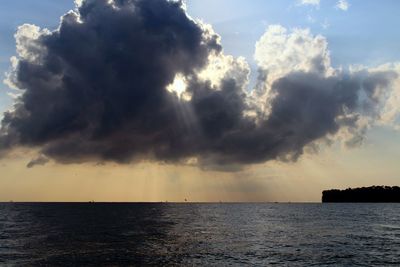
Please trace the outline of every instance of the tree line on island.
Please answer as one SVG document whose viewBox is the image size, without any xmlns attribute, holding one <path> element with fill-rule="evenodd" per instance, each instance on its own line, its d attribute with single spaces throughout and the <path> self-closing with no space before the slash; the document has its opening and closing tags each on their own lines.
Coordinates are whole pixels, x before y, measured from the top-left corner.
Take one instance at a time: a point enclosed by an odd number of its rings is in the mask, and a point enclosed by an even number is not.
<svg viewBox="0 0 400 267">
<path fill-rule="evenodd" d="M 344 190 L 334 189 L 330 190 L 326 190 L 322 192 L 322 202 L 387 202 L 400 202 L 400 186 L 370 186 L 372 187 L 350 188 Z"/>
</svg>

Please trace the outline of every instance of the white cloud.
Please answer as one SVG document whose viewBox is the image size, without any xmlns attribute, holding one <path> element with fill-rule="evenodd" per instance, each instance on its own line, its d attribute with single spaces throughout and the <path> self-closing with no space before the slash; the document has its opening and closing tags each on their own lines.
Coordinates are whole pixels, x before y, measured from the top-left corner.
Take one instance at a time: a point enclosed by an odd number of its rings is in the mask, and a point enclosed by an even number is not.
<svg viewBox="0 0 400 267">
<path fill-rule="evenodd" d="M 348 0 L 339 0 L 336 5 L 336 8 L 341 9 L 339 10 L 347 11 L 350 6 L 350 4 L 346 1 Z"/>
<path fill-rule="evenodd" d="M 199 78 L 204 81 L 209 81 L 213 87 L 218 88 L 226 77 L 233 77 L 239 86 L 243 88 L 247 86 L 248 80 L 249 78 L 250 68 L 245 58 L 241 57 L 236 58 L 230 55 L 226 55 L 222 53 L 218 55 L 211 55 L 208 60 L 209 62 L 207 66 L 200 72 L 198 74 Z"/>
<path fill-rule="evenodd" d="M 300 4 L 303 5 L 308 5 L 319 6 L 320 2 L 320 0 L 300 0 Z"/>
<path fill-rule="evenodd" d="M 400 62 L 396 62 L 394 63 L 390 63 L 381 65 L 375 68 L 370 69 L 371 72 L 386 71 L 393 71 L 397 73 L 397 77 L 392 82 L 389 86 L 390 88 L 383 95 L 384 99 L 384 105 L 383 105 L 379 120 L 381 124 L 390 126 L 400 131 Z"/>
<path fill-rule="evenodd" d="M 209 55 L 208 59 L 208 63 L 198 74 L 199 78 L 204 81 L 210 81 L 212 87 L 216 88 L 220 87 L 223 80 L 227 77 L 234 77 L 235 80 L 239 87 L 244 89 L 247 85 L 249 81 L 250 69 L 249 65 L 245 58 L 241 57 L 236 58 L 230 55 L 226 55 L 223 51 L 218 54 L 213 53 Z M 201 21 L 197 21 L 198 25 L 203 29 L 205 33 L 211 36 L 218 36 L 214 31 L 211 25 L 205 23 Z M 218 39 L 219 44 L 221 39 Z"/>
<path fill-rule="evenodd" d="M 84 0 L 74 0 L 75 5 L 78 7 L 82 5 L 83 1 Z"/>
<path fill-rule="evenodd" d="M 17 31 L 14 36 L 16 40 L 16 47 L 17 53 L 20 58 L 30 61 L 35 61 L 39 59 L 41 52 L 44 48 L 36 41 L 44 32 L 38 26 L 30 24 L 24 24 L 21 26 L 19 26 Z"/>
<path fill-rule="evenodd" d="M 259 81 L 256 92 L 254 92 L 256 105 L 260 108 L 260 112 L 268 116 L 271 109 L 271 101 L 275 96 L 271 91 L 272 85 L 275 81 L 293 72 L 299 71 L 309 73 L 314 73 L 323 76 L 328 76 L 332 75 L 334 71 L 331 66 L 327 40 L 321 35 L 313 36 L 309 29 L 294 29 L 290 31 L 280 25 L 270 25 L 264 34 L 256 44 L 254 57 L 258 65 L 263 76 Z"/>
<path fill-rule="evenodd" d="M 318 73 L 324 75 L 330 75 L 332 71 L 330 64 L 330 60 L 327 41 L 322 35 L 313 36 L 308 29 L 295 29 L 291 32 L 279 25 L 270 25 L 265 33 L 256 44 L 255 53 L 254 57 L 260 67 L 267 72 L 269 82 L 275 80 L 293 71 L 301 71 Z"/>
<path fill-rule="evenodd" d="M 279 25 L 271 25 L 257 43 L 254 58 L 265 76 L 259 79 L 258 90 L 254 95 L 254 102 L 267 117 L 271 110 L 271 102 L 276 96 L 271 89 L 275 81 L 296 72 L 313 73 L 322 79 L 354 82 L 353 87 L 360 83 L 359 96 L 360 106 L 336 118 L 342 127 L 338 134 L 334 137 L 327 137 L 331 140 L 340 140 L 347 146 L 355 146 L 361 144 L 367 130 L 376 125 L 383 125 L 392 127 L 400 130 L 400 63 L 389 63 L 377 67 L 357 66 L 350 66 L 348 70 L 331 67 L 330 54 L 326 38 L 320 35 L 314 35 L 307 29 L 297 29 L 289 30 Z M 310 82 L 317 84 L 318 80 Z"/>
</svg>

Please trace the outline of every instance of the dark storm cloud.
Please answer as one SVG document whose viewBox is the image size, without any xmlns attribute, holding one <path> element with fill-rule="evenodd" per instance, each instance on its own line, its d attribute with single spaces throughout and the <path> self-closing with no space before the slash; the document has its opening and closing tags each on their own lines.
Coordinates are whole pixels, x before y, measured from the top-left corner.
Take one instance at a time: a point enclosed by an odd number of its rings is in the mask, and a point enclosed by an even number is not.
<svg viewBox="0 0 400 267">
<path fill-rule="evenodd" d="M 272 86 L 272 92 L 277 96 L 272 100 L 270 116 L 256 124 L 253 120 L 237 116 L 229 108 L 234 106 L 233 111 L 244 110 L 236 99 L 241 99 L 239 95 L 235 93 L 236 98 L 230 98 L 230 106 L 226 107 L 224 101 L 216 100 L 222 105 L 217 107 L 212 106 L 213 101 L 206 101 L 207 105 L 206 112 L 213 114 L 221 110 L 225 111 L 229 114 L 212 116 L 214 120 L 210 128 L 212 134 L 215 129 L 219 134 L 210 139 L 208 150 L 212 156 L 208 163 L 230 164 L 235 163 L 250 163 L 263 162 L 273 159 L 288 161 L 296 160 L 303 153 L 306 146 L 329 135 L 334 135 L 343 127 L 347 127 L 356 131 L 364 132 L 364 129 L 359 129 L 357 124 L 359 116 L 376 112 L 376 105 L 369 105 L 375 100 L 376 92 L 379 88 L 384 88 L 396 75 L 393 71 L 375 73 L 364 78 L 365 74 L 357 73 L 350 75 L 342 75 L 327 77 L 312 73 L 294 72 L 274 82 Z M 348 141 L 348 145 L 354 145 L 363 136 L 357 135 Z M 226 126 L 233 126 L 227 129 L 217 130 Z"/>
<path fill-rule="evenodd" d="M 196 73 L 206 66 L 209 55 L 221 53 L 218 37 L 187 16 L 180 2 L 159 0 L 123 0 L 113 1 L 84 1 L 77 11 L 66 14 L 62 19 L 58 30 L 51 32 L 41 32 L 37 38 L 19 38 L 20 56 L 18 63 L 10 78 L 14 85 L 24 91 L 12 110 L 4 114 L 0 136 L 0 153 L 19 146 L 39 148 L 42 155 L 30 162 L 27 167 L 46 163 L 49 158 L 62 163 L 93 161 L 97 162 L 108 161 L 127 163 L 145 159 L 176 163 L 182 163 L 191 158 L 196 158 L 199 165 L 232 170 L 243 164 L 262 162 L 273 159 L 295 160 L 303 153 L 304 147 L 315 141 L 337 132 L 342 127 L 356 127 L 358 113 L 374 113 L 376 90 L 390 82 L 394 74 L 389 72 L 336 75 L 327 78 L 315 73 L 293 72 L 274 82 L 271 90 L 276 96 L 272 99 L 270 115 L 266 116 L 244 116 L 248 110 L 260 115 L 256 102 L 244 89 L 235 76 L 225 75 L 217 89 L 210 81 L 200 79 Z M 177 74 L 186 77 L 191 100 L 184 100 L 166 90 Z"/>
<path fill-rule="evenodd" d="M 153 153 L 155 149 L 163 150 L 167 146 L 177 145 L 183 132 L 174 111 L 174 102 L 178 99 L 166 91 L 165 87 L 172 82 L 176 73 L 190 75 L 205 64 L 209 53 L 218 53 L 221 48 L 217 42 L 217 36 L 205 37 L 206 33 L 193 21 L 187 17 L 179 2 L 157 0 L 145 1 L 117 1 L 112 4 L 105 0 L 84 2 L 79 9 L 79 16 L 72 12 L 65 15 L 58 30 L 50 33 L 41 35 L 34 45 L 30 43 L 23 44 L 29 52 L 35 55 L 40 54 L 36 59 L 20 59 L 15 73 L 14 84 L 25 91 L 14 111 L 5 113 L 2 125 L 2 148 L 16 145 L 41 146 L 45 154 L 62 161 L 77 161 L 87 158 L 95 158 L 128 161 L 135 155 Z"/>
</svg>

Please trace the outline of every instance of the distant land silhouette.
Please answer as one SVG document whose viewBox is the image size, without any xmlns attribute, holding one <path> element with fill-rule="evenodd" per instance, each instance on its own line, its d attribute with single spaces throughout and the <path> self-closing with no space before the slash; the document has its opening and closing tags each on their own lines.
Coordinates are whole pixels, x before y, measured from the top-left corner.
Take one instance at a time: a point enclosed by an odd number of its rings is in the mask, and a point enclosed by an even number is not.
<svg viewBox="0 0 400 267">
<path fill-rule="evenodd" d="M 400 186 L 370 186 L 372 187 L 350 188 L 343 190 L 334 189 L 330 190 L 326 190 L 322 192 L 322 202 L 382 202 L 400 202 Z"/>
</svg>

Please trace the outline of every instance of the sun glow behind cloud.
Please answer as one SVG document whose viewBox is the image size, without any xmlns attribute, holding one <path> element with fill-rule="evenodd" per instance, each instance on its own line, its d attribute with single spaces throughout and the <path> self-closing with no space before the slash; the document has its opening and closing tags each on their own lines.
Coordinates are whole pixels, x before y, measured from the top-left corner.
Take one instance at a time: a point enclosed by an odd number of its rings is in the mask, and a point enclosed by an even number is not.
<svg viewBox="0 0 400 267">
<path fill-rule="evenodd" d="M 178 96 L 178 98 L 183 100 L 190 101 L 191 97 L 191 95 L 186 91 L 187 87 L 187 84 L 183 75 L 179 74 L 178 73 L 175 77 L 173 82 L 166 87 L 168 88 L 166 88 L 169 92 L 174 93 Z"/>
</svg>

